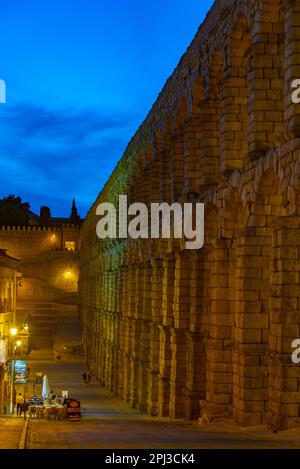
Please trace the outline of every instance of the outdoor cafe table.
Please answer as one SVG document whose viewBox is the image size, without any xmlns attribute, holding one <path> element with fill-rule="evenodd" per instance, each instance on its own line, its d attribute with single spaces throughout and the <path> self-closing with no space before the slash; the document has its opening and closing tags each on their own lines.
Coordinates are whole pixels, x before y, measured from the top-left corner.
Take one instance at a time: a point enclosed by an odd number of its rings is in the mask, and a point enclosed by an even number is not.
<svg viewBox="0 0 300 469">
<path fill-rule="evenodd" d="M 50 419 L 52 414 L 55 418 L 59 417 L 57 418 L 63 419 L 65 414 L 66 414 L 66 407 L 65 405 L 55 404 L 47 404 L 42 406 L 40 405 L 30 405 L 29 410 L 30 416 L 43 417 Z"/>
</svg>

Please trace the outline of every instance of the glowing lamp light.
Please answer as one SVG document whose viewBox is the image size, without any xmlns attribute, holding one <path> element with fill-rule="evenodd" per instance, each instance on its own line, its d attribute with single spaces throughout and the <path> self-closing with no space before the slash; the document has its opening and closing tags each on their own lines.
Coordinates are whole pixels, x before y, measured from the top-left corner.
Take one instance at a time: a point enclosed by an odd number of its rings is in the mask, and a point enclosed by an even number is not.
<svg viewBox="0 0 300 469">
<path fill-rule="evenodd" d="M 20 346 L 22 343 L 19 339 L 16 343 L 17 346 Z"/>
<path fill-rule="evenodd" d="M 28 329 L 28 325 L 24 325 L 24 329 L 27 333 Z"/>
<path fill-rule="evenodd" d="M 65 278 L 70 278 L 71 276 L 71 271 L 66 271 L 64 274 Z"/>
<path fill-rule="evenodd" d="M 10 329 L 10 333 L 13 337 L 14 336 L 17 334 L 17 329 L 13 327 L 13 328 Z"/>
</svg>

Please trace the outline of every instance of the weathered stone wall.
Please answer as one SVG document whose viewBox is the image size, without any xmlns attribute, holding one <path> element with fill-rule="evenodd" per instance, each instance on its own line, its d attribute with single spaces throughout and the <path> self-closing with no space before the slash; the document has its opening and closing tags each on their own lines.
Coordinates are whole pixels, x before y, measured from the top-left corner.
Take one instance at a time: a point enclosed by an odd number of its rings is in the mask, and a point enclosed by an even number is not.
<svg viewBox="0 0 300 469">
<path fill-rule="evenodd" d="M 65 226 L 48 228 L 36 227 L 0 227 L 0 247 L 7 250 L 9 254 L 21 260 L 19 266 L 19 270 L 22 274 L 24 287 L 18 287 L 18 300 L 33 300 L 38 299 L 47 301 L 60 291 L 65 292 L 76 292 L 78 288 L 77 284 L 78 278 L 78 267 L 79 227 L 72 225 L 63 225 Z M 66 251 L 65 246 L 65 241 L 75 241 L 76 253 Z"/>
<path fill-rule="evenodd" d="M 19 268 L 24 278 L 34 278 L 45 282 L 49 285 L 64 292 L 77 292 L 78 288 L 78 254 L 74 252 L 60 251 L 54 251 L 21 260 Z M 18 297 L 21 289 L 18 289 Z"/>
<path fill-rule="evenodd" d="M 18 259 L 21 259 L 39 255 L 46 252 L 58 250 L 64 250 L 65 246 L 65 241 L 75 241 L 78 248 L 80 230 L 78 226 L 70 225 L 66 225 L 62 227 L 53 227 L 49 228 L 43 227 L 23 227 L 7 226 L 0 227 L 0 247 L 7 250 L 10 255 Z"/>
<path fill-rule="evenodd" d="M 300 336 L 300 197 L 300 107 L 291 101 L 291 82 L 300 76 L 300 2 L 273 0 L 218 0 L 214 5 L 186 53 L 171 76 L 146 119 L 132 140 L 111 177 L 91 208 L 81 230 L 80 303 L 87 363 L 95 375 L 106 387 L 132 405 L 153 415 L 202 419 L 208 421 L 221 416 L 233 417 L 241 425 L 267 423 L 279 430 L 300 422 L 300 367 L 291 363 L 291 342 Z M 200 251 L 187 251 L 179 240 L 99 240 L 96 236 L 96 206 L 101 202 L 113 202 L 117 207 L 119 194 L 127 194 L 130 202 L 205 202 L 205 245 Z"/>
</svg>

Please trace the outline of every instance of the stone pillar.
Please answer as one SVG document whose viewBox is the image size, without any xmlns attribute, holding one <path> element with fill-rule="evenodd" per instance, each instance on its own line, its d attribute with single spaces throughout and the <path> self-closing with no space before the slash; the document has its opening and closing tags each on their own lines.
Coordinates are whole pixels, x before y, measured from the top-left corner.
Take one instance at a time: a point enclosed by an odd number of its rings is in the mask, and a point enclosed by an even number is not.
<svg viewBox="0 0 300 469">
<path fill-rule="evenodd" d="M 171 153 L 170 142 L 171 138 L 167 137 L 164 144 L 162 151 L 161 168 L 160 191 L 160 198 L 162 201 L 169 202 L 172 200 L 171 184 L 171 180 L 170 176 L 171 172 Z"/>
<path fill-rule="evenodd" d="M 172 354 L 171 349 L 171 334 L 170 327 L 174 324 L 173 311 L 174 279 L 175 277 L 175 260 L 173 256 L 164 257 L 163 264 L 162 295 L 162 324 L 160 327 L 160 343 L 159 374 L 158 396 L 159 408 L 159 416 L 165 417 L 169 415 L 170 385 L 171 361 Z"/>
<path fill-rule="evenodd" d="M 150 344 L 151 350 L 150 357 L 148 383 L 148 413 L 151 415 L 158 415 L 158 386 L 159 364 L 159 325 L 161 322 L 162 294 L 163 263 L 161 259 L 153 259 L 152 264 L 152 273 L 151 280 L 152 290 L 151 309 L 152 323 L 150 327 Z"/>
<path fill-rule="evenodd" d="M 285 117 L 286 127 L 288 131 L 298 138 L 300 137 L 300 104 L 293 103 L 292 98 L 292 93 L 296 90 L 292 88 L 293 81 L 300 78 L 300 23 L 299 19 L 300 11 L 300 7 L 299 2 L 291 0 L 286 0 L 285 3 L 285 62 L 284 66 L 285 80 Z"/>
<path fill-rule="evenodd" d="M 251 159 L 255 159 L 264 154 L 269 149 L 276 145 L 284 132 L 283 111 L 284 111 L 283 94 L 284 83 L 283 78 L 284 46 L 283 35 L 284 37 L 284 26 L 280 11 L 280 0 L 264 0 L 256 10 L 254 24 L 252 31 L 250 59 L 250 72 L 248 77 L 250 90 L 249 105 L 249 153 Z"/>
<path fill-rule="evenodd" d="M 179 200 L 181 197 L 183 192 L 184 176 L 184 136 L 181 129 L 174 134 L 172 138 L 171 149 L 171 173 L 169 177 L 171 176 L 171 184 L 172 200 L 175 201 Z"/>
<path fill-rule="evenodd" d="M 123 399 L 124 397 L 124 382 L 126 375 L 125 345 L 126 337 L 127 330 L 126 329 L 126 318 L 128 299 L 128 265 L 121 265 L 121 287 L 122 291 L 121 302 L 120 328 L 119 343 L 119 369 L 118 396 Z"/>
<path fill-rule="evenodd" d="M 179 418 L 183 418 L 185 414 L 185 397 L 186 375 L 186 336 L 184 331 L 173 328 L 171 331 L 171 349 L 172 355 L 171 364 L 170 387 L 170 394 L 169 415 L 171 419 Z"/>
<path fill-rule="evenodd" d="M 206 247 L 198 251 L 194 251 L 191 256 L 191 267 L 190 290 L 191 297 L 190 316 L 190 324 L 189 331 L 186 335 L 187 341 L 187 365 L 186 388 L 185 411 L 185 416 L 187 420 L 198 418 L 200 411 L 199 404 L 201 400 L 205 399 L 206 385 L 206 359 L 205 340 L 207 333 L 207 317 L 205 313 L 207 306 L 209 290 L 206 284 L 206 280 L 205 276 L 207 267 L 207 249 Z"/>
<path fill-rule="evenodd" d="M 135 300 L 133 312 L 132 338 L 132 352 L 131 373 L 130 396 L 130 400 L 132 407 L 137 407 L 138 401 L 138 391 L 139 369 L 139 365 L 141 357 L 141 326 L 142 322 L 140 317 L 143 305 L 142 296 L 141 294 L 143 282 L 142 281 L 142 271 L 140 264 L 136 264 L 135 268 L 133 289 Z"/>
<path fill-rule="evenodd" d="M 119 362 L 118 357 L 119 345 L 120 323 L 121 306 L 120 303 L 121 273 L 118 265 L 115 273 L 115 277 L 114 300 L 114 317 L 113 332 L 114 336 L 113 341 L 114 352 L 113 369 L 113 381 L 112 386 L 114 395 L 117 395 L 119 378 Z"/>
<path fill-rule="evenodd" d="M 207 342 L 207 383 L 206 400 L 200 402 L 201 412 L 201 422 L 205 423 L 221 417 L 228 416 L 232 410 L 232 348 L 233 344 L 232 335 L 232 331 L 234 324 L 234 315 L 230 303 L 234 290 L 230 288 L 230 274 L 232 273 L 230 267 L 231 261 L 230 256 L 231 240 L 221 239 L 216 239 L 210 257 L 211 272 L 210 281 L 210 304 L 211 302 L 209 339 Z"/>
<path fill-rule="evenodd" d="M 184 413 L 187 420 L 195 419 L 199 417 L 200 411 L 200 400 L 205 398 L 205 352 L 203 340 L 203 336 L 197 333 L 187 332 L 186 335 L 186 383 L 185 390 Z"/>
<path fill-rule="evenodd" d="M 136 408 L 138 404 L 138 386 L 139 374 L 140 354 L 140 350 L 141 346 L 140 342 L 141 338 L 141 321 L 135 318 L 132 328 L 132 341 L 133 341 L 131 366 L 130 387 L 130 403 L 132 407 Z"/>
<path fill-rule="evenodd" d="M 215 99 L 207 99 L 202 105 L 200 111 L 200 148 L 201 156 L 200 163 L 201 187 L 207 187 L 213 184 L 217 184 L 220 179 L 220 120 L 221 116 L 220 107 L 220 100 L 219 97 Z"/>
<path fill-rule="evenodd" d="M 179 329 L 188 330 L 190 323 L 190 285 L 191 263 L 191 255 L 190 251 L 183 251 L 178 253 L 176 258 L 175 265 L 174 297 L 173 304 L 174 320 L 174 324 L 175 328 Z"/>
<path fill-rule="evenodd" d="M 141 313 L 140 317 L 142 321 L 141 326 L 141 334 L 140 339 L 141 343 L 139 368 L 138 395 L 138 409 L 142 411 L 147 410 L 148 388 L 148 373 L 150 353 L 150 332 L 151 310 L 151 266 L 149 262 L 145 262 L 141 267 L 143 270 L 142 280 L 143 278 L 143 286 L 140 294 L 142 295 L 143 301 Z"/>
<path fill-rule="evenodd" d="M 273 259 L 272 288 L 270 307 L 271 322 L 270 327 L 270 366 L 269 370 L 270 380 L 269 396 L 270 402 L 270 425 L 272 429 L 283 430 L 298 425 L 300 421 L 299 403 L 300 399 L 300 375 L 299 364 L 293 364 L 291 356 L 293 349 L 291 345 L 294 340 L 300 337 L 300 330 L 299 326 L 300 320 L 300 266 L 299 262 L 300 254 L 300 242 L 299 219 L 285 219 L 282 225 L 274 230 L 272 238 L 272 255 Z"/>
<path fill-rule="evenodd" d="M 223 173 L 231 172 L 242 167 L 248 159 L 248 146 L 247 142 L 248 136 L 248 88 L 246 75 L 247 69 L 245 67 L 245 76 L 239 76 L 241 67 L 234 68 L 233 65 L 229 70 L 230 76 L 226 78 L 222 91 L 222 107 L 221 130 L 221 164 L 220 168 Z"/>
<path fill-rule="evenodd" d="M 179 418 L 184 417 L 185 391 L 186 375 L 186 331 L 188 330 L 190 322 L 190 275 L 191 255 L 189 251 L 184 251 L 177 254 L 175 265 L 174 297 L 173 301 L 174 323 L 174 328 L 171 332 L 171 348 L 172 354 L 170 384 L 170 418 Z"/>
<path fill-rule="evenodd" d="M 269 312 L 268 308 L 269 300 L 270 265 L 270 243 L 269 228 L 249 228 L 240 234 L 237 250 L 237 299 L 235 311 L 235 345 L 233 357 L 234 371 L 233 381 L 234 409 L 234 420 L 241 425 L 256 425 L 266 423 L 267 419 L 268 393 L 268 351 L 269 329 Z"/>
<path fill-rule="evenodd" d="M 135 267 L 133 264 L 129 264 L 127 272 L 127 292 L 126 317 L 124 327 L 125 327 L 124 336 L 124 357 L 125 361 L 124 372 L 124 390 L 123 397 L 126 402 L 130 401 L 131 391 L 131 382 L 132 364 L 133 356 L 132 352 L 133 340 L 133 327 L 134 319 L 133 319 L 135 308 Z"/>
<path fill-rule="evenodd" d="M 184 125 L 184 193 L 187 194 L 192 192 L 199 193 L 200 189 L 200 129 L 200 123 L 199 116 L 197 116 L 189 119 Z"/>
<path fill-rule="evenodd" d="M 170 328 L 162 325 L 159 325 L 159 364 L 158 397 L 158 415 L 161 417 L 165 417 L 169 416 L 170 385 L 171 361 L 172 354 L 170 341 L 171 339 L 171 333 Z"/>
</svg>

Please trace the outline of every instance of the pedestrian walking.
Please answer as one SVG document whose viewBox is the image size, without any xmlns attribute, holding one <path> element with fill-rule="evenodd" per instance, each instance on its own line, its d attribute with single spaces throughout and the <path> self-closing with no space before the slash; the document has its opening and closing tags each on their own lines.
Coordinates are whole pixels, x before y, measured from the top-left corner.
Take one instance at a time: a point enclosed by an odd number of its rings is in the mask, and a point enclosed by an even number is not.
<svg viewBox="0 0 300 469">
<path fill-rule="evenodd" d="M 24 399 L 21 393 L 20 392 L 16 398 L 17 410 L 17 416 L 21 416 L 22 406 L 24 403 Z"/>
<path fill-rule="evenodd" d="M 90 373 L 91 372 L 88 372 L 86 380 L 88 385 L 89 383 L 90 385 L 92 377 Z"/>
<path fill-rule="evenodd" d="M 6 401 L 3 401 L 3 414 L 6 415 L 7 411 L 7 407 L 8 405 Z"/>
<path fill-rule="evenodd" d="M 16 403 L 16 390 L 14 387 L 13 396 L 13 407 L 12 412 L 14 415 Z"/>
<path fill-rule="evenodd" d="M 87 374 L 85 371 L 82 375 L 83 380 L 84 384 L 87 384 Z"/>
<path fill-rule="evenodd" d="M 24 420 L 26 420 L 26 414 L 28 410 L 29 406 L 27 402 L 26 401 L 25 399 L 22 405 L 21 404 L 21 408 L 20 417 L 23 411 L 24 415 Z"/>
<path fill-rule="evenodd" d="M 41 370 L 40 370 L 36 372 L 36 376 L 35 383 L 38 385 L 42 385 L 43 383 L 43 374 Z"/>
</svg>

